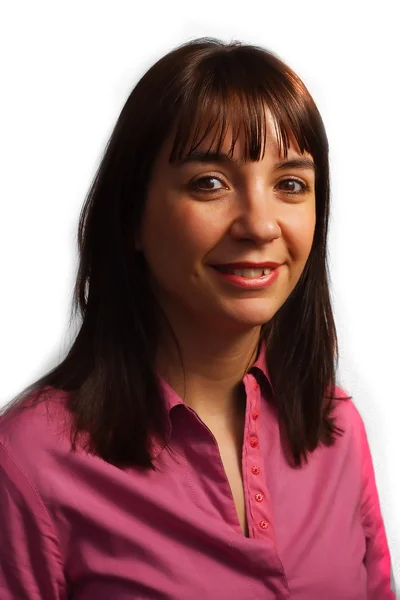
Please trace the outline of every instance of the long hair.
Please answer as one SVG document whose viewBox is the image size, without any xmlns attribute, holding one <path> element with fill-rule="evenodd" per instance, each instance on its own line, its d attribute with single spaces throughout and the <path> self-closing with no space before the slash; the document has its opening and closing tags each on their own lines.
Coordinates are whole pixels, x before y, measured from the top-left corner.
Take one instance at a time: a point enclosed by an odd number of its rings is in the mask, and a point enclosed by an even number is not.
<svg viewBox="0 0 400 600">
<path fill-rule="evenodd" d="M 274 391 L 271 401 L 276 405 L 280 429 L 289 462 L 299 468 L 319 444 L 333 445 L 335 433 L 342 434 L 332 415 L 338 354 L 336 333 L 328 285 L 327 240 L 330 201 L 328 143 L 320 113 L 301 79 L 273 53 L 261 47 L 236 42 L 226 43 L 213 38 L 201 38 L 178 46 L 155 63 L 141 78 L 130 94 L 120 114 L 82 208 L 78 229 L 79 263 L 71 314 L 81 319 L 80 328 L 68 353 L 61 363 L 27 388 L 12 401 L 11 407 L 31 395 L 35 402 L 46 398 L 45 388 L 66 391 L 67 407 L 72 416 L 71 441 L 74 450 L 79 434 L 86 434 L 89 450 L 114 465 L 154 468 L 150 441 L 153 434 L 168 447 L 167 416 L 154 368 L 162 313 L 152 292 L 145 259 L 133 250 L 133 241 L 140 228 L 150 174 L 160 148 L 170 132 L 176 131 L 169 162 L 180 160 L 190 140 L 189 153 L 217 126 L 217 150 L 221 148 L 228 124 L 232 125 L 233 139 L 232 152 L 241 126 L 245 135 L 244 160 L 257 161 L 261 157 L 266 106 L 272 115 L 281 151 L 287 157 L 289 135 L 293 135 L 302 153 L 308 151 L 315 162 L 316 226 L 310 255 L 295 289 L 274 317 L 262 327 L 261 334 L 265 339 L 269 371 Z"/>
</svg>

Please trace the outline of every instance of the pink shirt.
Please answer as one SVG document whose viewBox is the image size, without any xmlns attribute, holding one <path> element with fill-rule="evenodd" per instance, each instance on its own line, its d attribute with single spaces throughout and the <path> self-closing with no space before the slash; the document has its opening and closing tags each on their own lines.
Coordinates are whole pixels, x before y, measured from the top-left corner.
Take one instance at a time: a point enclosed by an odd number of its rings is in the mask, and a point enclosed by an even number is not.
<svg viewBox="0 0 400 600">
<path fill-rule="evenodd" d="M 390 558 L 365 429 L 359 413 L 352 401 L 337 402 L 337 424 L 346 430 L 333 447 L 320 446 L 301 470 L 289 468 L 283 455 L 275 410 L 269 400 L 272 392 L 265 366 L 260 359 L 244 379 L 247 399 L 242 465 L 250 538 L 243 536 L 215 438 L 197 416 L 163 381 L 170 419 L 173 455 L 158 447 L 156 454 L 157 472 L 129 468 L 121 470 L 86 452 L 70 453 L 64 393 L 58 392 L 37 407 L 4 417 L 0 424 L 0 600 L 205 600 L 395 600 L 390 587 Z"/>
</svg>

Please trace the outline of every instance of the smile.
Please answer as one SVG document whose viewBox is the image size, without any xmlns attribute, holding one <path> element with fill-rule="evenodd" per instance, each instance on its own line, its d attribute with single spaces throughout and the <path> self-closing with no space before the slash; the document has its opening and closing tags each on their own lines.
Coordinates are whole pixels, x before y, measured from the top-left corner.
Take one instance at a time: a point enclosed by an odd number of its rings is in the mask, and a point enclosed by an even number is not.
<svg viewBox="0 0 400 600">
<path fill-rule="evenodd" d="M 248 268 L 240 269 L 229 267 L 213 266 L 213 271 L 217 274 L 218 278 L 230 286 L 232 286 L 248 290 L 256 290 L 268 287 L 272 285 L 277 280 L 280 269 L 278 267 L 274 268 L 265 267 L 261 268 Z"/>
<path fill-rule="evenodd" d="M 236 275 L 242 277 L 250 279 L 260 278 L 260 277 L 269 275 L 271 272 L 271 268 L 253 268 L 239 269 L 227 266 L 216 266 L 215 268 L 220 271 L 224 273 L 228 273 Z"/>
</svg>

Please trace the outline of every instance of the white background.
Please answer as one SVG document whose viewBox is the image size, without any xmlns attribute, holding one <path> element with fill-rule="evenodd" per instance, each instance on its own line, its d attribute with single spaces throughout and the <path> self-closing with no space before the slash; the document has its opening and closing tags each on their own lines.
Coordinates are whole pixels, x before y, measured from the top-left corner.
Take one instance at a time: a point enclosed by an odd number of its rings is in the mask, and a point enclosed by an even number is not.
<svg viewBox="0 0 400 600">
<path fill-rule="evenodd" d="M 161 56 L 180 43 L 203 35 L 258 44 L 274 51 L 298 73 L 311 92 L 324 119 L 331 148 L 332 204 L 330 255 L 333 297 L 340 344 L 340 382 L 352 395 L 367 427 L 396 582 L 400 585 L 400 472 L 399 347 L 400 331 L 399 272 L 400 212 L 399 145 L 400 124 L 398 2 L 373 2 L 269 1 L 236 3 L 227 0 L 187 2 L 84 1 L 15 1 L 0 4 L 1 91 L 0 96 L 0 250 L 1 272 L 0 317 L 0 406 L 61 360 L 73 332 L 68 333 L 69 310 L 77 258 L 75 237 L 79 211 L 105 145 L 125 100 L 140 76 Z"/>
</svg>

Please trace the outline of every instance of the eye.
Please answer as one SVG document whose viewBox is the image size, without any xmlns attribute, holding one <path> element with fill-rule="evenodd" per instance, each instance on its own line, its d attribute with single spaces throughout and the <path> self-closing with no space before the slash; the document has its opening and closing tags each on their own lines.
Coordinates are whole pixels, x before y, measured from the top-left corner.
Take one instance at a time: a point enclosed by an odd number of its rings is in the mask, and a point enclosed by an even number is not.
<svg viewBox="0 0 400 600">
<path fill-rule="evenodd" d="M 208 193 L 212 193 L 218 191 L 222 189 L 227 189 L 226 185 L 218 178 L 213 176 L 204 176 L 194 180 L 190 183 L 190 187 L 197 191 Z M 220 187 L 214 187 L 210 187 L 210 181 L 211 182 L 217 182 L 220 184 Z M 211 186 L 214 184 L 211 183 Z"/>
<path fill-rule="evenodd" d="M 282 191 L 284 191 L 289 194 L 294 195 L 304 193 L 310 190 L 310 187 L 304 182 L 298 179 L 294 178 L 287 178 L 280 181 L 277 185 L 285 184 L 287 189 Z M 297 185 L 297 190 L 296 188 Z"/>
</svg>

